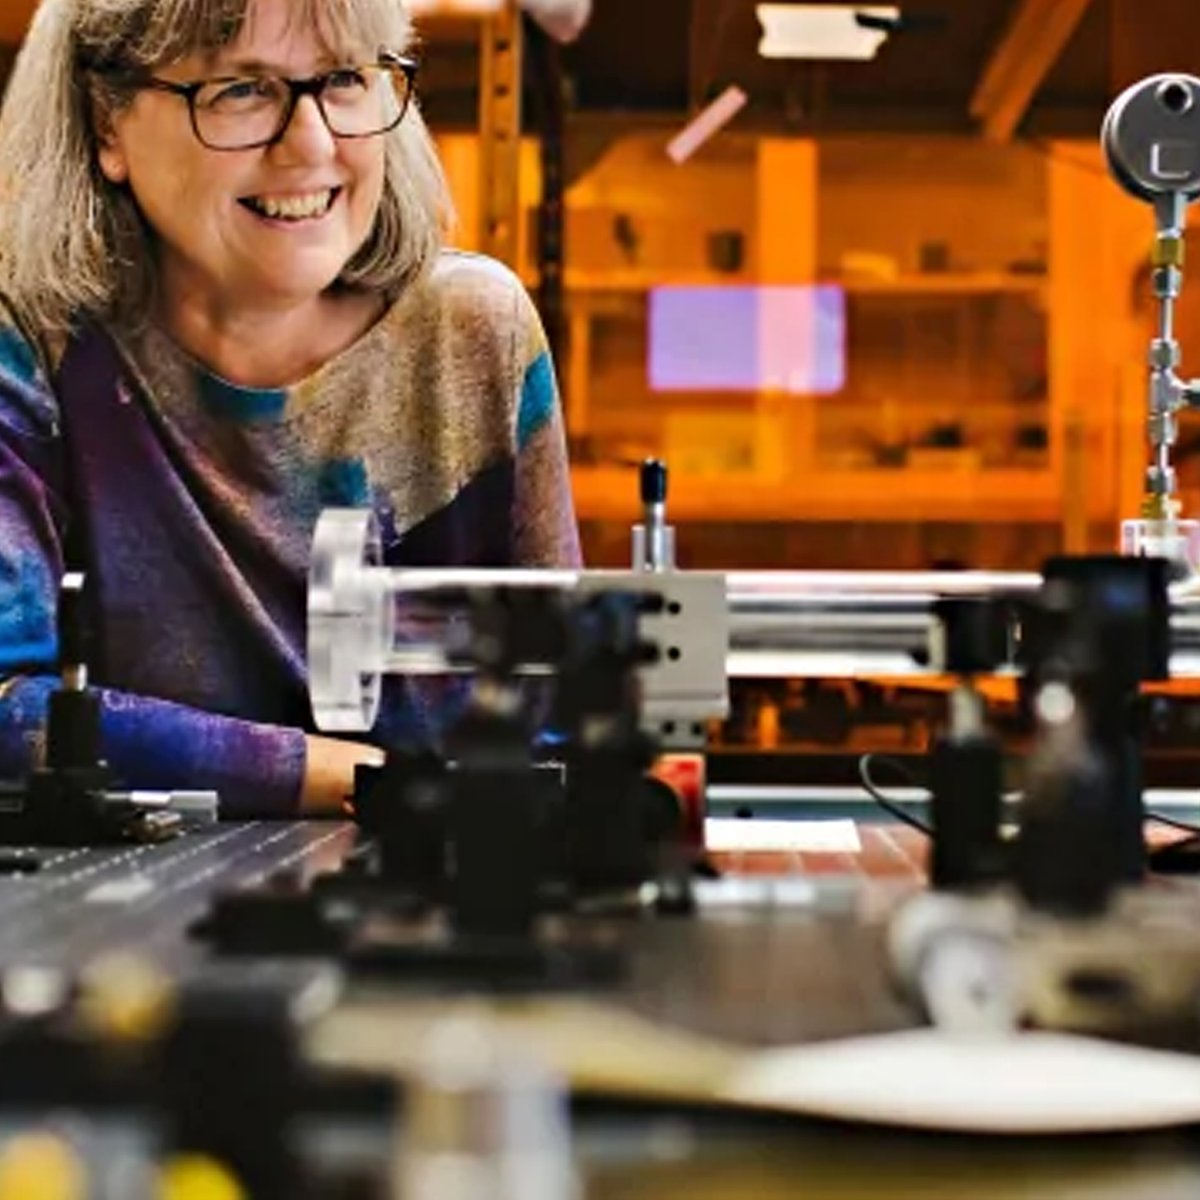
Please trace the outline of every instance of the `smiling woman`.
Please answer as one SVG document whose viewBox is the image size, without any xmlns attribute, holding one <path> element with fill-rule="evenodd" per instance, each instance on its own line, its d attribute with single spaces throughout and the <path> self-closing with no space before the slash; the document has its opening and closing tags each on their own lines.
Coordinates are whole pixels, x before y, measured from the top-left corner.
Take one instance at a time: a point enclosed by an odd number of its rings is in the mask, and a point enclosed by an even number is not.
<svg viewBox="0 0 1200 1200">
<path fill-rule="evenodd" d="M 115 768 L 134 787 L 217 787 L 234 814 L 337 811 L 357 762 L 378 759 L 380 748 L 312 736 L 302 656 L 307 549 L 320 508 L 337 503 L 375 508 L 392 564 L 569 565 L 579 561 L 554 373 L 537 315 L 517 279 L 499 263 L 442 248 L 449 207 L 439 166 L 415 100 L 410 25 L 398 0 L 44 0 L 37 11 L 0 116 L 0 676 L 0 776 L 25 771 L 52 683 L 54 587 L 66 566 L 87 571 L 94 598 L 94 676 L 104 687 L 106 745 Z M 385 705 L 378 747 L 438 732 L 453 711 L 451 701 L 399 682 Z"/>
</svg>

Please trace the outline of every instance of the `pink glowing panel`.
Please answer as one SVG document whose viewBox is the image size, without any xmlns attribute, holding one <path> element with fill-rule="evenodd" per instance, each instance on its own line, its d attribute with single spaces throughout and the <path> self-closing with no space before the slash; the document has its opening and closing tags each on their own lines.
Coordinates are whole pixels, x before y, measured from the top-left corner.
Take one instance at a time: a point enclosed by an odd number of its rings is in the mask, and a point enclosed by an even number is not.
<svg viewBox="0 0 1200 1200">
<path fill-rule="evenodd" d="M 651 289 L 649 303 L 649 375 L 652 391 L 779 391 L 797 394 L 833 394 L 844 388 L 846 373 L 846 307 L 844 289 L 830 285 L 803 286 L 667 286 Z"/>
</svg>

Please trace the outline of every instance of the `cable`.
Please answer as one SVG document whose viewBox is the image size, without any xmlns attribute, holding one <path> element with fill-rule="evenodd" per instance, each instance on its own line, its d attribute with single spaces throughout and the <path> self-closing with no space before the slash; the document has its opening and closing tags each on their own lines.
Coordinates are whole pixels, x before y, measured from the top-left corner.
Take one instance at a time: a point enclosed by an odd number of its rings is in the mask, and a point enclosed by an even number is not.
<svg viewBox="0 0 1200 1200">
<path fill-rule="evenodd" d="M 1200 825 L 1187 822 L 1152 811 L 1147 811 L 1146 816 L 1149 819 L 1190 834 L 1200 836 Z"/>
<path fill-rule="evenodd" d="M 1194 875 L 1200 868 L 1200 826 L 1169 817 L 1157 812 L 1146 812 L 1148 820 L 1153 820 L 1189 835 L 1164 844 L 1147 848 L 1147 869 L 1156 874 L 1176 875 L 1185 874 Z"/>
<path fill-rule="evenodd" d="M 861 783 L 868 795 L 886 812 L 897 820 L 928 837 L 933 837 L 933 829 L 924 822 L 904 809 L 896 802 L 887 797 L 871 777 L 871 763 L 875 760 L 881 761 L 903 776 L 914 786 L 921 787 L 915 777 L 903 763 L 898 760 L 870 753 L 861 756 L 858 763 L 858 770 Z"/>
<path fill-rule="evenodd" d="M 872 763 L 878 761 L 902 776 L 911 786 L 922 787 L 921 783 L 906 765 L 897 759 L 871 753 L 861 755 L 858 764 L 858 772 L 862 786 L 869 796 L 886 812 L 897 820 L 929 837 L 933 836 L 932 827 L 904 809 L 895 801 L 888 797 L 874 780 L 871 771 Z M 1146 818 L 1194 836 L 1159 850 L 1171 850 L 1194 840 L 1200 845 L 1200 824 L 1187 822 L 1155 811 L 1147 811 Z"/>
</svg>

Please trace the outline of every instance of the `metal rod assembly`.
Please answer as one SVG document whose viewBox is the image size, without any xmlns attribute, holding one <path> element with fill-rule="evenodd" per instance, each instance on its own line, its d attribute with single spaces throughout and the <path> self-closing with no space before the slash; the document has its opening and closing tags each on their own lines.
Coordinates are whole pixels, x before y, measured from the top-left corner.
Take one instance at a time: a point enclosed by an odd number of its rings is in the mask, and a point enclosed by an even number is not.
<svg viewBox="0 0 1200 1200">
<path fill-rule="evenodd" d="M 473 604 L 502 589 L 537 588 L 565 593 L 610 591 L 643 593 L 657 604 L 643 620 L 643 635 L 661 648 L 660 660 L 642 669 L 648 709 L 661 724 L 701 721 L 726 714 L 729 678 L 916 677 L 939 672 L 936 634 L 942 626 L 938 607 L 953 598 L 1012 602 L 1014 614 L 1043 588 L 1042 576 L 1029 573 L 959 572 L 748 572 L 413 569 L 381 567 L 369 511 L 333 510 L 322 517 L 314 547 L 309 602 L 310 690 L 321 727 L 359 731 L 373 724 L 383 674 L 431 675 L 471 669 L 454 651 L 463 644 Z M 1171 589 L 1171 674 L 1200 677 L 1200 588 L 1184 582 Z M 530 662 L 519 669 L 532 675 L 554 669 L 550 664 Z M 1013 650 L 1020 642 L 1019 617 L 1008 617 Z M 1017 671 L 1014 654 L 999 660 L 999 671 Z"/>
</svg>

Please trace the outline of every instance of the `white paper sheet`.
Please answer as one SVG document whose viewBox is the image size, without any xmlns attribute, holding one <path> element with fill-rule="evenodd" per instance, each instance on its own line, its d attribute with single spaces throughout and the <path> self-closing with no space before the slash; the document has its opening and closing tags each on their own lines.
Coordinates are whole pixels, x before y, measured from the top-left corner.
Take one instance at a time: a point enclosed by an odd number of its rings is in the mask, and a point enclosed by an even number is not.
<svg viewBox="0 0 1200 1200">
<path fill-rule="evenodd" d="M 728 818 L 709 818 L 706 823 L 706 847 L 715 852 L 750 851 L 781 851 L 855 854 L 860 852 L 861 844 L 855 823 L 845 819 L 823 820 L 772 820 Z"/>
<path fill-rule="evenodd" d="M 747 1103 L 848 1120 L 952 1131 L 1003 1134 L 1053 1134 L 1147 1129 L 1200 1122 L 1200 1058 L 1043 1031 L 992 1037 L 952 1035 L 925 1029 L 765 1052 L 730 1080 L 729 1097 Z"/>
</svg>

